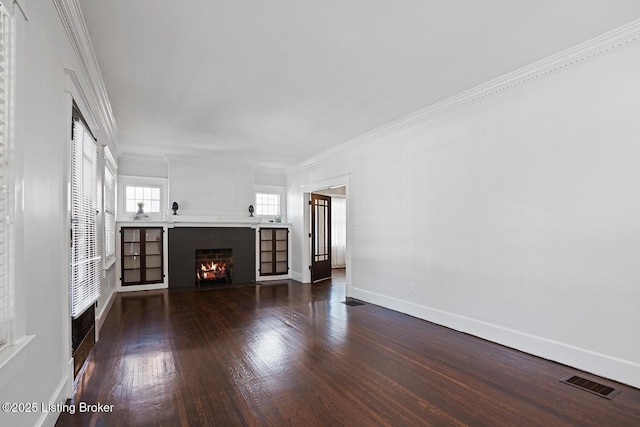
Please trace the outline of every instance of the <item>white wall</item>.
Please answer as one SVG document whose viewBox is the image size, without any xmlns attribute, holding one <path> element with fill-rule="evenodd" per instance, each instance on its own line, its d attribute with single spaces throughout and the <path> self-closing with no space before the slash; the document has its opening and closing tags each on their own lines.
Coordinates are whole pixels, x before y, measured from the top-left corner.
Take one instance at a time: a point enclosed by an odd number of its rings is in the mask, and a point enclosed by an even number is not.
<svg viewBox="0 0 640 427">
<path fill-rule="evenodd" d="M 267 170 L 259 169 L 255 171 L 255 183 L 258 185 L 286 187 L 286 176 L 284 172 L 280 170 Z"/>
<path fill-rule="evenodd" d="M 13 127 L 15 184 L 14 249 L 11 254 L 15 265 L 15 329 L 17 338 L 29 336 L 32 340 L 0 368 L 0 402 L 33 402 L 56 403 L 70 397 L 71 375 L 70 324 L 67 274 L 69 230 L 67 196 L 69 133 L 70 125 L 69 78 L 64 69 L 71 69 L 76 72 L 86 94 L 92 93 L 88 86 L 53 1 L 29 1 L 28 6 L 28 23 L 17 11 L 16 48 L 15 122 Z M 0 412 L 0 425 L 22 426 L 53 425 L 58 414 L 38 412 L 17 414 Z M 114 279 L 108 271 L 102 283 L 106 290 L 101 301 L 105 302 Z M 110 143 L 103 126 L 99 121 L 98 140 L 102 143 Z M 86 101 L 99 119 L 99 110 L 96 100 L 89 96 Z"/>
<path fill-rule="evenodd" d="M 288 173 L 288 218 L 294 225 L 293 276 L 302 277 L 307 266 L 303 193 L 323 182 L 349 173 L 349 226 L 351 296 L 356 297 L 636 386 L 640 388 L 640 342 L 638 336 L 640 289 L 640 200 L 636 192 L 640 178 L 640 46 L 634 45 L 503 91 L 440 116 L 351 145 Z"/>
<path fill-rule="evenodd" d="M 255 204 L 256 186 L 266 186 L 283 191 L 286 186 L 286 174 L 280 170 L 260 169 L 230 164 L 218 164 L 204 160 L 167 157 L 150 157 L 125 155 L 119 159 L 118 175 L 129 180 L 133 177 L 139 177 L 144 186 L 145 178 L 168 178 L 168 199 L 166 203 L 166 213 L 170 214 L 170 206 L 174 200 L 179 204 L 179 215 L 216 217 L 220 220 L 248 216 L 248 205 Z"/>
<path fill-rule="evenodd" d="M 170 161 L 169 166 L 169 198 L 171 202 L 177 201 L 180 207 L 180 212 L 187 215 L 247 216 L 247 207 L 254 202 L 254 173 L 252 169 L 205 163 L 177 161 Z"/>
<path fill-rule="evenodd" d="M 136 176 L 156 178 L 168 178 L 168 166 L 166 162 L 163 158 L 136 158 L 126 157 L 122 156 L 118 162 L 118 174 L 125 176 Z"/>
<path fill-rule="evenodd" d="M 217 164 L 207 162 L 176 160 L 169 160 L 168 164 L 169 190 L 169 203 L 176 201 L 180 207 L 179 211 L 180 215 L 205 216 L 214 216 L 220 219 L 243 217 L 248 216 L 248 206 L 255 203 L 255 187 L 267 185 L 271 187 L 284 189 L 286 181 L 284 172 L 257 170 L 252 168 Z"/>
</svg>

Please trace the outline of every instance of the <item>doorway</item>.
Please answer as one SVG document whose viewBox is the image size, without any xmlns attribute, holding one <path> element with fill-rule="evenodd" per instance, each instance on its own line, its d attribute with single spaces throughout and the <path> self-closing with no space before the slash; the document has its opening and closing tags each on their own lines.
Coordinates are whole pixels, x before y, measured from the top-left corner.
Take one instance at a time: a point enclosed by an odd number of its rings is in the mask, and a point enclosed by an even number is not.
<svg viewBox="0 0 640 427">
<path fill-rule="evenodd" d="M 341 282 L 345 282 L 345 277 L 347 260 L 346 241 L 347 220 L 346 209 L 346 186 L 342 185 L 311 193 L 310 204 L 310 213 L 311 261 L 310 265 L 311 271 L 311 282 L 316 282 L 335 277 L 341 278 Z"/>
<path fill-rule="evenodd" d="M 315 193 L 311 193 L 311 280 L 313 283 L 331 278 L 331 197 Z"/>
</svg>

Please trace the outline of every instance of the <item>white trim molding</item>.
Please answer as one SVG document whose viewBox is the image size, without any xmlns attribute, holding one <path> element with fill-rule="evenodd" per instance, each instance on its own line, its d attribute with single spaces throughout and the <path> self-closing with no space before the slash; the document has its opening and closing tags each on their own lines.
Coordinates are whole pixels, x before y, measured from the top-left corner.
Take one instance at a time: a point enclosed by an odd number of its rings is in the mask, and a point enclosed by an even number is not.
<svg viewBox="0 0 640 427">
<path fill-rule="evenodd" d="M 98 127 L 98 122 L 88 100 L 82 84 L 75 70 L 69 69 L 65 69 L 65 73 L 67 77 L 66 86 L 66 91 L 71 94 L 72 97 L 80 109 L 84 118 L 92 132 L 95 133 Z"/>
<path fill-rule="evenodd" d="M 102 307 L 96 314 L 95 324 L 96 324 L 96 335 L 95 342 L 99 341 L 99 335 L 101 330 L 112 307 L 118 292 L 118 289 L 113 289 L 106 303 Z"/>
<path fill-rule="evenodd" d="M 118 142 L 117 127 L 110 102 L 88 32 L 81 10 L 77 0 L 53 0 L 83 73 L 88 82 L 91 93 L 95 99 L 107 134 L 115 149 L 116 158 L 122 152 Z"/>
<path fill-rule="evenodd" d="M 442 326 L 487 340 L 539 357 L 567 365 L 578 367 L 595 375 L 604 377 L 636 387 L 640 387 L 640 364 L 565 343 L 553 340 L 472 318 L 388 296 L 352 286 L 352 297 L 422 319 Z"/>
<path fill-rule="evenodd" d="M 21 337 L 15 341 L 0 354 L 0 391 L 4 390 L 15 378 L 18 373 L 27 366 L 28 355 L 25 353 L 30 350 L 26 349 L 35 337 L 35 335 L 29 335 Z"/>
<path fill-rule="evenodd" d="M 56 389 L 46 403 L 40 403 L 40 405 L 62 405 L 66 403 L 67 399 L 71 397 L 73 393 L 73 374 L 74 370 L 73 357 L 68 362 L 67 367 L 71 375 L 64 376 L 62 380 L 59 383 Z M 55 411 L 48 410 L 42 412 L 35 425 L 36 427 L 56 425 L 55 424 L 60 414 Z"/>
<path fill-rule="evenodd" d="M 15 18 L 17 11 L 19 11 L 23 17 L 24 21 L 29 21 L 26 5 L 27 0 L 4 0 L 0 2 L 0 3 L 7 11 L 11 16 Z"/>
<path fill-rule="evenodd" d="M 384 135 L 392 134 L 455 111 L 501 93 L 604 56 L 630 46 L 640 43 L 640 19 L 639 19 L 568 49 L 507 74 L 419 110 L 345 142 L 316 156 L 310 158 L 289 170 L 294 171 L 313 166 L 337 153 Z"/>
</svg>

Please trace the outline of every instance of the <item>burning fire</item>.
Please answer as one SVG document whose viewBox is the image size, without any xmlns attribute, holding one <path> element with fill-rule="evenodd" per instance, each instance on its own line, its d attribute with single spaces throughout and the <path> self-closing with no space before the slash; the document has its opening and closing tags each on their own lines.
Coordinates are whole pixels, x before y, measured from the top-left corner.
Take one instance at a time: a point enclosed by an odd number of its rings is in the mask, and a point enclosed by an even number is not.
<svg viewBox="0 0 640 427">
<path fill-rule="evenodd" d="M 224 278 L 226 274 L 226 263 L 214 262 L 210 262 L 201 264 L 198 273 L 198 280 L 212 280 Z"/>
</svg>

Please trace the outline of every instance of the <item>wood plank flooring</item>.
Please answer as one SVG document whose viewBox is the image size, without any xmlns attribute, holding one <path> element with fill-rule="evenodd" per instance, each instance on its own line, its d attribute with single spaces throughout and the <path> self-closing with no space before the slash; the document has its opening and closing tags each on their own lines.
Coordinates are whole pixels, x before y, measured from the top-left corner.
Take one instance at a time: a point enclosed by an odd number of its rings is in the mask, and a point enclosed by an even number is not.
<svg viewBox="0 0 640 427">
<path fill-rule="evenodd" d="M 597 377 L 373 305 L 345 306 L 344 285 L 330 281 L 312 285 L 286 281 L 275 284 L 221 289 L 166 290 L 118 295 L 72 401 L 113 405 L 113 413 L 89 413 L 61 414 L 56 426 L 450 426 L 640 426 L 640 390 L 600 379 L 624 390 L 611 401 L 559 382 L 565 376 L 576 372 L 593 380 Z"/>
</svg>

